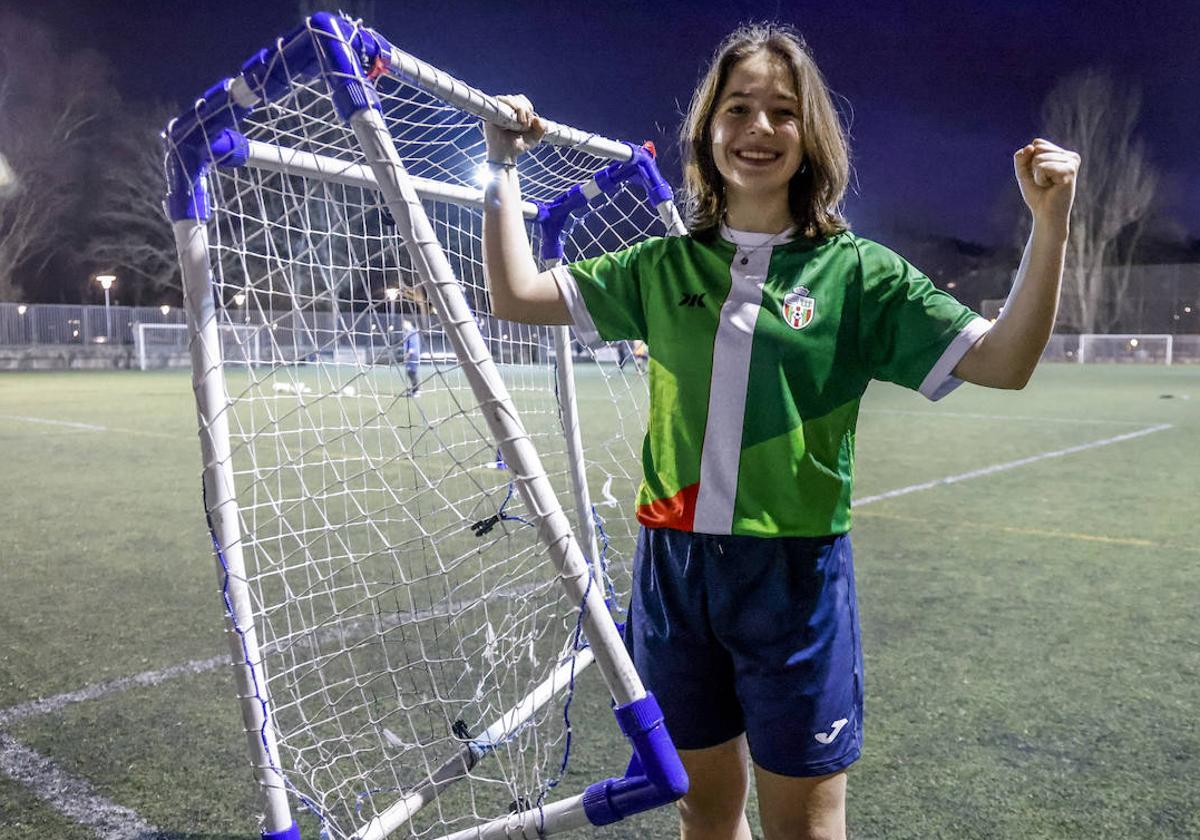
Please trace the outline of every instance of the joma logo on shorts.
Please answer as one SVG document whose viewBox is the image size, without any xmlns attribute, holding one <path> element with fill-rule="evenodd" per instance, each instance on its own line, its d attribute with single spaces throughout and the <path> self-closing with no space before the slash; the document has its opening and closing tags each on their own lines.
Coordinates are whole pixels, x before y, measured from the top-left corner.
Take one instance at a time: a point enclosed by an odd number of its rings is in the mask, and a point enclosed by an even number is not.
<svg viewBox="0 0 1200 840">
<path fill-rule="evenodd" d="M 841 719 L 832 723 L 832 731 L 827 733 L 825 732 L 818 733 L 814 735 L 815 740 L 822 744 L 828 745 L 834 741 L 840 733 L 844 726 L 848 723 L 848 719 Z"/>
<path fill-rule="evenodd" d="M 677 306 L 681 306 L 700 307 L 704 305 L 704 298 L 706 293 L 700 293 L 694 294 L 684 293 Z"/>
</svg>

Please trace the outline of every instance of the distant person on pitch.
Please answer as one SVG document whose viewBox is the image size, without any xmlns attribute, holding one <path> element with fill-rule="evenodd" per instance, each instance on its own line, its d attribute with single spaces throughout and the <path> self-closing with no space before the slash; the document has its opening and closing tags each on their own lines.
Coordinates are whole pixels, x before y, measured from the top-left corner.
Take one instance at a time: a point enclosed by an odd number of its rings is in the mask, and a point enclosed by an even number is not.
<svg viewBox="0 0 1200 840">
<path fill-rule="evenodd" d="M 544 125 L 525 96 L 508 97 L 522 131 L 484 125 L 493 179 L 485 191 L 484 264 L 497 317 L 540 324 L 572 324 L 584 343 L 638 340 L 651 345 L 648 431 L 637 508 L 640 527 L 626 640 L 640 676 L 657 698 L 690 778 L 690 790 L 678 805 L 684 839 L 751 837 L 744 810 L 752 766 L 757 783 L 763 834 L 769 840 L 845 837 L 846 768 L 860 756 L 863 738 L 863 666 L 849 535 L 855 425 L 861 397 L 871 379 L 888 380 L 938 400 L 963 382 L 1015 390 L 1026 385 L 1050 336 L 1055 316 L 1080 156 L 1039 138 L 1015 150 L 1016 183 L 1032 215 L 1032 232 L 1003 313 L 993 325 L 947 294 L 899 255 L 851 232 L 840 207 L 850 177 L 847 139 L 824 81 L 801 37 L 786 26 L 742 27 L 724 41 L 696 90 L 681 132 L 688 236 L 648 239 L 630 248 L 538 273 L 521 213 L 516 163 L 544 134 Z M 932 180 L 942 172 L 933 150 L 921 164 Z"/>
<path fill-rule="evenodd" d="M 414 397 L 420 394 L 418 374 L 418 368 L 421 352 L 421 339 L 420 334 L 411 321 L 405 319 L 402 323 L 402 339 L 405 370 L 411 386 L 406 395 Z"/>
</svg>

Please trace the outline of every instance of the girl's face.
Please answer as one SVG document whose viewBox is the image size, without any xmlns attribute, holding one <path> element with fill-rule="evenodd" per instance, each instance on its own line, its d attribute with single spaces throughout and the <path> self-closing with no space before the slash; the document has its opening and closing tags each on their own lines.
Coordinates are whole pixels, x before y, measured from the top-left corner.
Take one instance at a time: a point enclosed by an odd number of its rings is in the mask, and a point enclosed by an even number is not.
<svg viewBox="0 0 1200 840">
<path fill-rule="evenodd" d="M 759 51 L 734 65 L 717 97 L 711 128 L 711 150 L 715 164 L 725 181 L 727 192 L 738 193 L 741 198 L 772 198 L 781 193 L 786 198 L 788 184 L 803 162 L 799 107 L 791 71 L 786 62 L 766 51 Z"/>
</svg>

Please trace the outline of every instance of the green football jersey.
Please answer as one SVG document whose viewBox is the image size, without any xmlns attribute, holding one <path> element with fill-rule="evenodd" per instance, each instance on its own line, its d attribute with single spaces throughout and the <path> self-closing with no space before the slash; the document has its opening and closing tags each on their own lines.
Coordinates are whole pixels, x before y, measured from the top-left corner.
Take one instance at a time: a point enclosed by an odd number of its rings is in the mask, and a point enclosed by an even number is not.
<svg viewBox="0 0 1200 840">
<path fill-rule="evenodd" d="M 895 382 L 937 400 L 959 384 L 950 371 L 990 325 L 889 249 L 848 232 L 813 241 L 722 229 L 720 236 L 652 238 L 626 249 L 553 270 L 583 344 L 640 339 L 649 346 L 650 414 L 643 450 L 644 479 L 637 498 L 637 517 L 643 525 L 714 534 L 774 536 L 824 536 L 849 530 L 856 424 L 860 400 L 871 378 Z"/>
</svg>

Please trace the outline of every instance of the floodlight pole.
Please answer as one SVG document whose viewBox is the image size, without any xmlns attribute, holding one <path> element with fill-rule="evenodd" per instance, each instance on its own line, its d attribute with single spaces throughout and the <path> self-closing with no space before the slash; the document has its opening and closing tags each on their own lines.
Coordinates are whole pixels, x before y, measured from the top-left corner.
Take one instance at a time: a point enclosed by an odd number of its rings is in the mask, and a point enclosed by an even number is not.
<svg viewBox="0 0 1200 840">
<path fill-rule="evenodd" d="M 116 276 L 109 274 L 102 274 L 95 277 L 96 281 L 99 282 L 104 291 L 105 299 L 106 342 L 111 343 L 110 295 L 110 290 L 116 280 Z"/>
<path fill-rule="evenodd" d="M 393 353 L 392 340 L 395 301 L 399 295 L 399 288 L 395 287 L 388 287 L 384 289 L 387 303 L 387 326 L 385 332 L 385 338 L 389 354 Z"/>
</svg>

